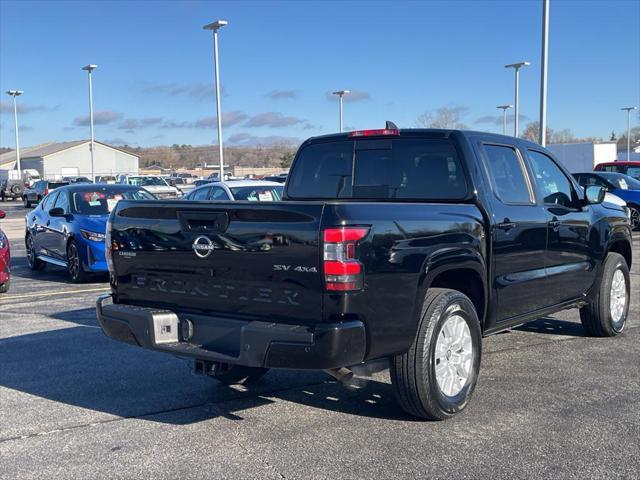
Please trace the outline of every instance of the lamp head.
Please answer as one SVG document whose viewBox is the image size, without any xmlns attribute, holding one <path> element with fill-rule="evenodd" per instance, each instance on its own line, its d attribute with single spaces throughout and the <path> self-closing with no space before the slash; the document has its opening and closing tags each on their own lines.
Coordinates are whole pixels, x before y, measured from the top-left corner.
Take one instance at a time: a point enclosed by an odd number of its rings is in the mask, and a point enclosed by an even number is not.
<svg viewBox="0 0 640 480">
<path fill-rule="evenodd" d="M 214 22 L 209 24 L 208 24 L 203 27 L 203 29 L 216 31 L 225 26 L 229 23 L 225 20 L 218 20 Z"/>
</svg>

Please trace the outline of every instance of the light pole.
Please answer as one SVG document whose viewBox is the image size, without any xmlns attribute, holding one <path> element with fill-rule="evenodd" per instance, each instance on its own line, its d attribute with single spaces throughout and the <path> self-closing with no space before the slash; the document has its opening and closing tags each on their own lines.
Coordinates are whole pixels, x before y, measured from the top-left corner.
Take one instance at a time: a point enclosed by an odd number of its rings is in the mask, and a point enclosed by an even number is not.
<svg viewBox="0 0 640 480">
<path fill-rule="evenodd" d="M 505 105 L 500 105 L 495 108 L 502 109 L 503 111 L 503 135 L 506 135 L 507 121 L 507 111 L 508 109 L 513 107 L 513 105 L 507 104 L 503 104 Z"/>
<path fill-rule="evenodd" d="M 623 110 L 627 112 L 627 161 L 631 160 L 630 159 L 630 142 L 631 120 L 631 111 L 635 110 L 638 108 L 635 106 L 632 106 L 628 107 L 624 107 L 620 109 Z"/>
<path fill-rule="evenodd" d="M 203 29 L 213 31 L 214 63 L 215 88 L 217 121 L 217 131 L 219 155 L 220 181 L 224 181 L 224 171 L 223 150 L 222 129 L 221 105 L 220 92 L 219 75 L 218 54 L 218 30 L 229 23 L 225 20 L 218 20 L 210 24 L 204 26 Z"/>
<path fill-rule="evenodd" d="M 98 66 L 93 64 L 88 64 L 81 69 L 88 72 L 88 83 L 89 103 L 90 139 L 91 172 L 91 180 L 95 183 L 94 160 L 94 136 L 93 113 L 92 84 L 92 71 Z"/>
<path fill-rule="evenodd" d="M 514 116 L 514 136 L 517 138 L 519 135 L 519 72 L 521 67 L 530 65 L 530 62 L 525 61 L 516 63 L 505 65 L 505 68 L 514 68 L 515 72 L 515 98 L 514 105 L 515 103 Z"/>
<path fill-rule="evenodd" d="M 337 95 L 339 98 L 339 131 L 343 133 L 343 97 L 351 92 L 349 91 L 351 90 L 341 90 L 333 92 L 333 95 Z"/>
<path fill-rule="evenodd" d="M 541 59 L 541 75 L 540 98 L 539 144 L 544 147 L 546 146 L 546 131 L 547 117 L 546 113 L 547 93 L 548 47 L 549 6 L 550 0 L 542 0 L 543 6 L 542 44 Z"/>
<path fill-rule="evenodd" d="M 16 98 L 25 92 L 18 90 L 10 90 L 5 93 L 13 97 L 14 110 L 15 132 L 16 154 L 16 166 L 18 173 L 19 180 L 22 181 L 21 167 L 20 160 L 19 137 L 18 123 L 17 112 L 17 102 Z"/>
</svg>

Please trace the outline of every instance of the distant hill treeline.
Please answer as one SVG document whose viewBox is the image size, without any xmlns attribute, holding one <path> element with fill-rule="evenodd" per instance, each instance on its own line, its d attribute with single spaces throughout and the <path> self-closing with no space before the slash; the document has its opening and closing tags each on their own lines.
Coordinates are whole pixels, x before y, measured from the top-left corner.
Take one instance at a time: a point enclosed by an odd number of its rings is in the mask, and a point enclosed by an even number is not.
<svg viewBox="0 0 640 480">
<path fill-rule="evenodd" d="M 139 147 L 124 146 L 120 147 L 140 157 L 140 167 L 158 165 L 168 168 L 193 168 L 205 165 L 217 165 L 219 161 L 218 150 L 216 145 L 206 146 L 179 145 L 175 144 L 171 146 Z M 288 167 L 295 152 L 296 148 L 290 145 L 276 145 L 267 147 L 224 147 L 224 164 L 231 166 L 264 167 Z"/>
</svg>

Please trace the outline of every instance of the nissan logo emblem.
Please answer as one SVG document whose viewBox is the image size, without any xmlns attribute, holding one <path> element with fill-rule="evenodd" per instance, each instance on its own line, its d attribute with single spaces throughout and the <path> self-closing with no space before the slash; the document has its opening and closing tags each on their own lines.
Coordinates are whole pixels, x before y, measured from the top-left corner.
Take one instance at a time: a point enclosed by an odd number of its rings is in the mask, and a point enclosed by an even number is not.
<svg viewBox="0 0 640 480">
<path fill-rule="evenodd" d="M 197 256 L 201 258 L 205 258 L 209 256 L 213 251 L 215 247 L 212 241 L 208 237 L 204 236 L 199 236 L 193 241 L 192 248 Z"/>
</svg>

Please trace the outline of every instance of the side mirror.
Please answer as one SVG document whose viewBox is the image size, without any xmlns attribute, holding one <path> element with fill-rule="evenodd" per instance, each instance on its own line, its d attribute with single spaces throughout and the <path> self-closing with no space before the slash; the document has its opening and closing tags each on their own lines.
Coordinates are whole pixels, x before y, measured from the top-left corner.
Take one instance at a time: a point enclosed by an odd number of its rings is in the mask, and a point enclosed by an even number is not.
<svg viewBox="0 0 640 480">
<path fill-rule="evenodd" d="M 605 197 L 606 190 L 602 186 L 594 185 L 589 186 L 585 187 L 585 199 L 587 204 L 599 204 L 603 202 Z"/>
<path fill-rule="evenodd" d="M 57 207 L 50 209 L 48 213 L 50 217 L 64 217 L 66 216 L 64 210 L 60 207 Z"/>
<path fill-rule="evenodd" d="M 4 211 L 0 210 L 0 219 L 4 219 L 6 215 Z"/>
</svg>

